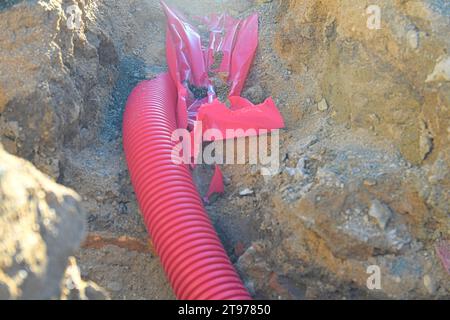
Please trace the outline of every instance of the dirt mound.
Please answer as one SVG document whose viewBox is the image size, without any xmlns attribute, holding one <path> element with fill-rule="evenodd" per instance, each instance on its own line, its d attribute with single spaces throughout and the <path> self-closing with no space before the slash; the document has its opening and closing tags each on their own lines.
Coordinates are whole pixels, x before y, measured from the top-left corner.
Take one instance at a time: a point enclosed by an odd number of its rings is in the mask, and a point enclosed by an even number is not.
<svg viewBox="0 0 450 320">
<path fill-rule="evenodd" d="M 258 298 L 286 299 L 341 298 L 443 298 L 449 296 L 449 278 L 435 250 L 436 244 L 449 240 L 450 156 L 449 142 L 450 88 L 449 53 L 450 11 L 445 1 L 377 1 L 382 21 L 379 27 L 368 24 L 378 11 L 366 1 L 242 1 L 191 1 L 187 8 L 182 0 L 167 1 L 186 11 L 187 17 L 223 10 L 240 17 L 256 11 L 260 17 L 260 45 L 243 94 L 256 103 L 272 95 L 288 126 L 281 132 L 280 151 L 281 167 L 269 177 L 260 175 L 260 167 L 253 165 L 224 166 L 227 191 L 206 206 L 232 261 L 236 264 L 252 294 Z M 0 9 L 0 129 L 0 139 L 6 150 L 29 160 L 43 171 L 80 194 L 88 222 L 88 238 L 77 254 L 82 278 L 98 282 L 116 299 L 169 299 L 173 296 L 148 240 L 130 182 L 122 150 L 121 119 L 126 98 L 136 83 L 166 70 L 164 45 L 165 18 L 157 0 L 122 1 L 104 0 L 43 0 L 22 2 L 10 1 Z M 369 266 L 377 266 L 381 272 L 381 290 L 370 290 L 367 286 Z M 211 171 L 204 167 L 195 174 L 199 188 L 203 191 Z M 67 9 L 75 4 L 80 11 L 80 26 L 69 28 L 74 12 Z"/>
<path fill-rule="evenodd" d="M 80 205 L 79 196 L 73 191 L 58 185 L 36 169 L 28 162 L 8 154 L 0 146 L 0 299 L 49 299 L 53 298 L 82 299 L 95 299 L 106 298 L 107 294 L 93 283 L 87 283 L 76 277 L 77 267 L 75 262 L 71 262 L 71 267 L 66 270 L 69 257 L 76 253 L 85 235 L 85 217 Z"/>
</svg>

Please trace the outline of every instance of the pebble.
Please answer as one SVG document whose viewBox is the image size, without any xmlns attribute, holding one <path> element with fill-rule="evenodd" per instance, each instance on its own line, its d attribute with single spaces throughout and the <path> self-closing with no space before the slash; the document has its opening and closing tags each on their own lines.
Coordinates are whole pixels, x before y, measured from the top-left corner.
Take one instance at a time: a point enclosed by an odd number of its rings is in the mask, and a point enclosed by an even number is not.
<svg viewBox="0 0 450 320">
<path fill-rule="evenodd" d="M 407 39 L 409 46 L 413 49 L 417 49 L 419 46 L 419 35 L 417 31 L 415 30 L 409 30 L 407 34 Z"/>
<path fill-rule="evenodd" d="M 232 181 L 231 180 L 229 177 L 224 175 L 223 177 L 223 181 L 226 186 L 230 185 Z"/>
<path fill-rule="evenodd" d="M 363 183 L 364 183 L 365 186 L 374 186 L 376 185 L 376 181 L 372 179 L 365 179 Z"/>
<path fill-rule="evenodd" d="M 382 203 L 378 200 L 373 200 L 371 206 L 369 210 L 369 216 L 370 216 L 376 219 L 381 229 L 385 230 L 388 223 L 392 215 L 391 211 L 386 205 Z"/>
<path fill-rule="evenodd" d="M 450 81 L 450 56 L 445 56 L 447 57 L 442 57 L 438 60 L 433 72 L 427 78 L 425 82 L 433 82 L 438 81 L 436 82 Z"/>
<path fill-rule="evenodd" d="M 366 223 L 370 222 L 369 221 L 369 217 L 366 215 L 363 216 L 363 221 Z"/>
<path fill-rule="evenodd" d="M 323 98 L 318 104 L 318 110 L 321 111 L 327 111 L 328 109 L 328 104 L 325 98 Z"/>
<path fill-rule="evenodd" d="M 436 283 L 431 276 L 427 274 L 427 275 L 424 276 L 423 281 L 424 285 L 427 290 L 429 294 L 435 294 L 437 289 Z"/>
<path fill-rule="evenodd" d="M 241 191 L 240 191 L 239 195 L 242 196 L 246 196 L 254 194 L 254 191 L 248 188 L 245 189 Z"/>
<path fill-rule="evenodd" d="M 295 168 L 290 167 L 286 167 L 285 170 L 286 173 L 290 176 L 295 176 L 297 172 L 297 169 Z"/>
<path fill-rule="evenodd" d="M 119 213 L 122 215 L 128 214 L 128 207 L 126 203 L 120 202 L 119 205 Z"/>
<path fill-rule="evenodd" d="M 257 85 L 253 86 L 244 91 L 243 96 L 245 97 L 253 103 L 256 104 L 262 103 L 264 100 L 264 92 L 261 86 L 260 85 Z"/>
<path fill-rule="evenodd" d="M 434 185 L 438 184 L 440 180 L 441 180 L 439 176 L 433 175 L 429 177 L 428 180 L 430 184 Z"/>
</svg>

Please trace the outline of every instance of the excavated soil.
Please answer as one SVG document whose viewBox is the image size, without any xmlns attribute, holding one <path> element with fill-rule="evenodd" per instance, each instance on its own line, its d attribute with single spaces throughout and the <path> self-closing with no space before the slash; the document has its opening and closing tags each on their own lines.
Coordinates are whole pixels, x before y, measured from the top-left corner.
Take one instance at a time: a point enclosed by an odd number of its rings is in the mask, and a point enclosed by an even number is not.
<svg viewBox="0 0 450 320">
<path fill-rule="evenodd" d="M 450 9 L 445 1 L 378 1 L 383 10 L 383 24 L 380 30 L 367 30 L 366 2 L 340 1 L 213 0 L 191 1 L 173 0 L 167 2 L 181 9 L 190 18 L 212 12 L 227 12 L 239 18 L 258 11 L 260 27 L 258 51 L 242 95 L 257 103 L 272 95 L 286 122 L 286 128 L 280 132 L 280 169 L 271 176 L 261 176 L 259 165 L 224 165 L 226 193 L 214 197 L 206 208 L 231 259 L 254 298 L 280 299 L 449 298 L 449 274 L 437 253 L 437 245 L 449 246 L 450 135 L 450 86 L 449 55 Z M 83 10 L 84 30 L 75 36 L 55 22 L 49 47 L 61 49 L 61 69 L 38 72 L 35 66 L 27 66 L 37 84 L 50 73 L 52 79 L 45 98 L 19 86 L 0 87 L 0 135 L 6 150 L 29 160 L 60 183 L 75 190 L 82 198 L 81 205 L 87 214 L 87 237 L 76 256 L 82 277 L 103 287 L 113 299 L 175 299 L 146 232 L 129 178 L 122 147 L 121 119 L 127 97 L 137 83 L 165 71 L 165 18 L 157 0 L 115 1 L 111 0 L 51 1 L 49 6 L 64 8 L 75 2 Z M 45 115 L 42 129 L 58 119 L 58 129 L 43 134 L 33 121 L 21 116 L 29 103 L 42 100 Z M 367 288 L 367 266 L 380 266 L 383 288 L 374 291 Z M 199 190 L 205 192 L 213 168 L 200 165 L 194 174 Z M 0 14 L 22 15 L 33 11 L 36 4 L 27 4 L 29 9 L 15 12 L 14 0 L 0 6 Z M 13 17 L 8 27 L 22 30 L 19 21 Z M 39 23 L 28 17 L 29 28 L 38 28 Z M 69 116 L 77 107 L 79 112 L 73 121 Z M 30 134 L 17 129 L 29 125 Z M 38 66 L 53 61 L 31 61 Z M 6 84 L 6 66 L 0 84 Z M 37 148 L 24 142 L 30 140 L 41 147 Z M 30 41 L 25 34 L 18 41 Z"/>
</svg>

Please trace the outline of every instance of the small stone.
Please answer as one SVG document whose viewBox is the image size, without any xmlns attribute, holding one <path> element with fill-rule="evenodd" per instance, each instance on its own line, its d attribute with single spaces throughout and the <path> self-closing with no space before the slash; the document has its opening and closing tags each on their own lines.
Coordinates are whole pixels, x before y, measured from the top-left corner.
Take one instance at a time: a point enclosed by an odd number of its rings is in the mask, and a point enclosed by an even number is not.
<svg viewBox="0 0 450 320">
<path fill-rule="evenodd" d="M 297 172 L 297 169 L 295 168 L 287 167 L 286 166 L 285 171 L 289 176 L 295 176 Z"/>
<path fill-rule="evenodd" d="M 377 124 L 379 124 L 381 121 L 380 117 L 375 113 L 373 113 L 369 115 L 369 119 L 370 119 L 372 123 Z"/>
<path fill-rule="evenodd" d="M 433 175 L 429 177 L 428 180 L 430 184 L 434 185 L 438 184 L 441 179 L 439 176 Z"/>
<path fill-rule="evenodd" d="M 231 183 L 231 179 L 229 177 L 224 175 L 223 177 L 223 181 L 226 186 L 230 185 Z"/>
<path fill-rule="evenodd" d="M 128 214 L 128 207 L 126 203 L 120 202 L 119 205 L 119 214 L 124 215 Z"/>
<path fill-rule="evenodd" d="M 373 200 L 371 206 L 369 210 L 369 216 L 370 216 L 376 219 L 381 229 L 386 229 L 386 227 L 392 215 L 391 211 L 386 205 L 382 203 L 378 200 Z"/>
<path fill-rule="evenodd" d="M 249 88 L 244 91 L 243 96 L 254 104 L 258 104 L 263 102 L 264 100 L 264 92 L 261 86 L 259 85 L 255 85 Z"/>
<path fill-rule="evenodd" d="M 415 30 L 409 30 L 407 34 L 407 39 L 409 46 L 413 49 L 417 49 L 419 46 L 419 33 Z"/>
<path fill-rule="evenodd" d="M 318 110 L 321 111 L 327 111 L 328 109 L 328 104 L 325 98 L 323 98 L 318 104 Z"/>
<path fill-rule="evenodd" d="M 431 276 L 427 274 L 427 275 L 424 276 L 423 281 L 424 285 L 427 290 L 429 294 L 435 294 L 437 289 L 437 287 L 436 283 Z"/>
<path fill-rule="evenodd" d="M 372 179 L 365 179 L 363 182 L 365 186 L 374 186 L 376 185 L 376 181 Z"/>
<path fill-rule="evenodd" d="M 439 82 L 450 81 L 450 56 L 445 56 L 447 57 L 442 57 L 438 60 L 436 65 L 433 71 L 427 78 L 425 82 Z"/>
<path fill-rule="evenodd" d="M 245 189 L 241 191 L 240 191 L 239 195 L 242 196 L 248 196 L 254 194 L 254 191 L 248 188 Z"/>
</svg>

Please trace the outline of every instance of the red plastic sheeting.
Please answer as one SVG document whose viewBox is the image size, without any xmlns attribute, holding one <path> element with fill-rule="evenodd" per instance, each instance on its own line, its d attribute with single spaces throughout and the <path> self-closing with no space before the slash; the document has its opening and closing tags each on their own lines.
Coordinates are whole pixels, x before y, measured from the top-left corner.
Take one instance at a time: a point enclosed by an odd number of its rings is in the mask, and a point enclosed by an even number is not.
<svg viewBox="0 0 450 320">
<path fill-rule="evenodd" d="M 255 54 L 258 42 L 258 15 L 254 14 L 243 20 L 238 20 L 226 14 L 209 16 L 202 19 L 202 23 L 207 25 L 209 33 L 209 44 L 207 48 L 202 47 L 201 36 L 195 27 L 187 22 L 183 16 L 163 3 L 164 8 L 167 18 L 167 25 L 166 48 L 169 71 L 176 84 L 178 93 L 177 114 L 178 128 L 186 128 L 196 120 L 201 108 L 201 120 L 206 120 L 210 117 L 218 119 L 223 113 L 226 106 L 215 99 L 215 89 L 210 79 L 209 74 L 218 74 L 225 78 L 230 89 L 229 94 L 230 108 L 227 113 L 227 118 L 224 123 L 215 121 L 216 128 L 239 129 L 246 127 L 272 129 L 276 129 L 284 127 L 283 119 L 274 104 L 272 99 L 268 99 L 264 103 L 255 106 L 251 102 L 239 97 L 243 87 Z M 197 99 L 189 93 L 188 82 L 198 87 L 208 88 L 208 97 Z M 214 57 L 221 52 L 221 61 L 219 67 L 214 70 L 215 64 Z M 264 123 L 259 123 L 262 118 Z M 210 127 L 204 127 L 205 131 Z"/>
<path fill-rule="evenodd" d="M 268 129 L 279 129 L 284 127 L 284 122 L 274 102 L 271 98 L 266 99 L 262 104 L 256 105 L 239 96 L 242 90 L 256 51 L 258 43 L 258 17 L 256 13 L 243 20 L 236 19 L 226 14 L 214 14 L 199 19 L 201 24 L 206 25 L 208 33 L 208 45 L 203 47 L 200 32 L 195 26 L 191 25 L 183 15 L 162 2 L 167 19 L 166 49 L 169 71 L 176 85 L 178 96 L 176 112 L 177 124 L 179 128 L 186 128 L 193 129 L 194 121 L 202 121 L 203 132 L 209 129 L 219 129 L 225 139 L 237 138 L 247 135 L 247 129 Z M 217 75 L 226 80 L 229 90 L 228 96 L 230 108 L 217 99 L 214 85 L 209 75 Z M 207 196 L 224 189 L 219 166 L 216 171 Z M 207 97 L 196 98 L 190 90 L 188 84 L 207 89 Z M 243 129 L 246 134 L 239 136 L 231 133 L 226 129 Z M 214 61 L 220 52 L 221 61 Z"/>
<path fill-rule="evenodd" d="M 171 157 L 172 151 L 176 144 L 171 138 L 172 133 L 177 127 L 175 112 L 177 92 L 171 77 L 166 73 L 153 80 L 141 82 L 130 95 L 125 110 L 123 124 L 123 143 L 131 179 L 144 220 L 168 278 L 178 299 L 214 300 L 243 299 L 251 299 L 231 263 L 219 239 L 203 206 L 202 200 L 193 182 L 189 166 L 182 164 L 175 164 Z"/>
<path fill-rule="evenodd" d="M 275 105 L 272 98 L 268 98 L 264 103 L 255 106 L 245 99 L 245 98 L 234 96 L 229 98 L 232 107 L 227 108 L 225 104 L 215 99 L 211 104 L 202 105 L 198 111 L 197 120 L 202 122 L 203 131 L 210 129 L 218 129 L 222 134 L 225 139 L 241 138 L 248 135 L 248 130 L 251 129 L 258 133 L 262 130 L 278 129 L 284 126 L 284 122 Z M 227 129 L 244 129 L 237 131 L 227 131 Z"/>
</svg>

